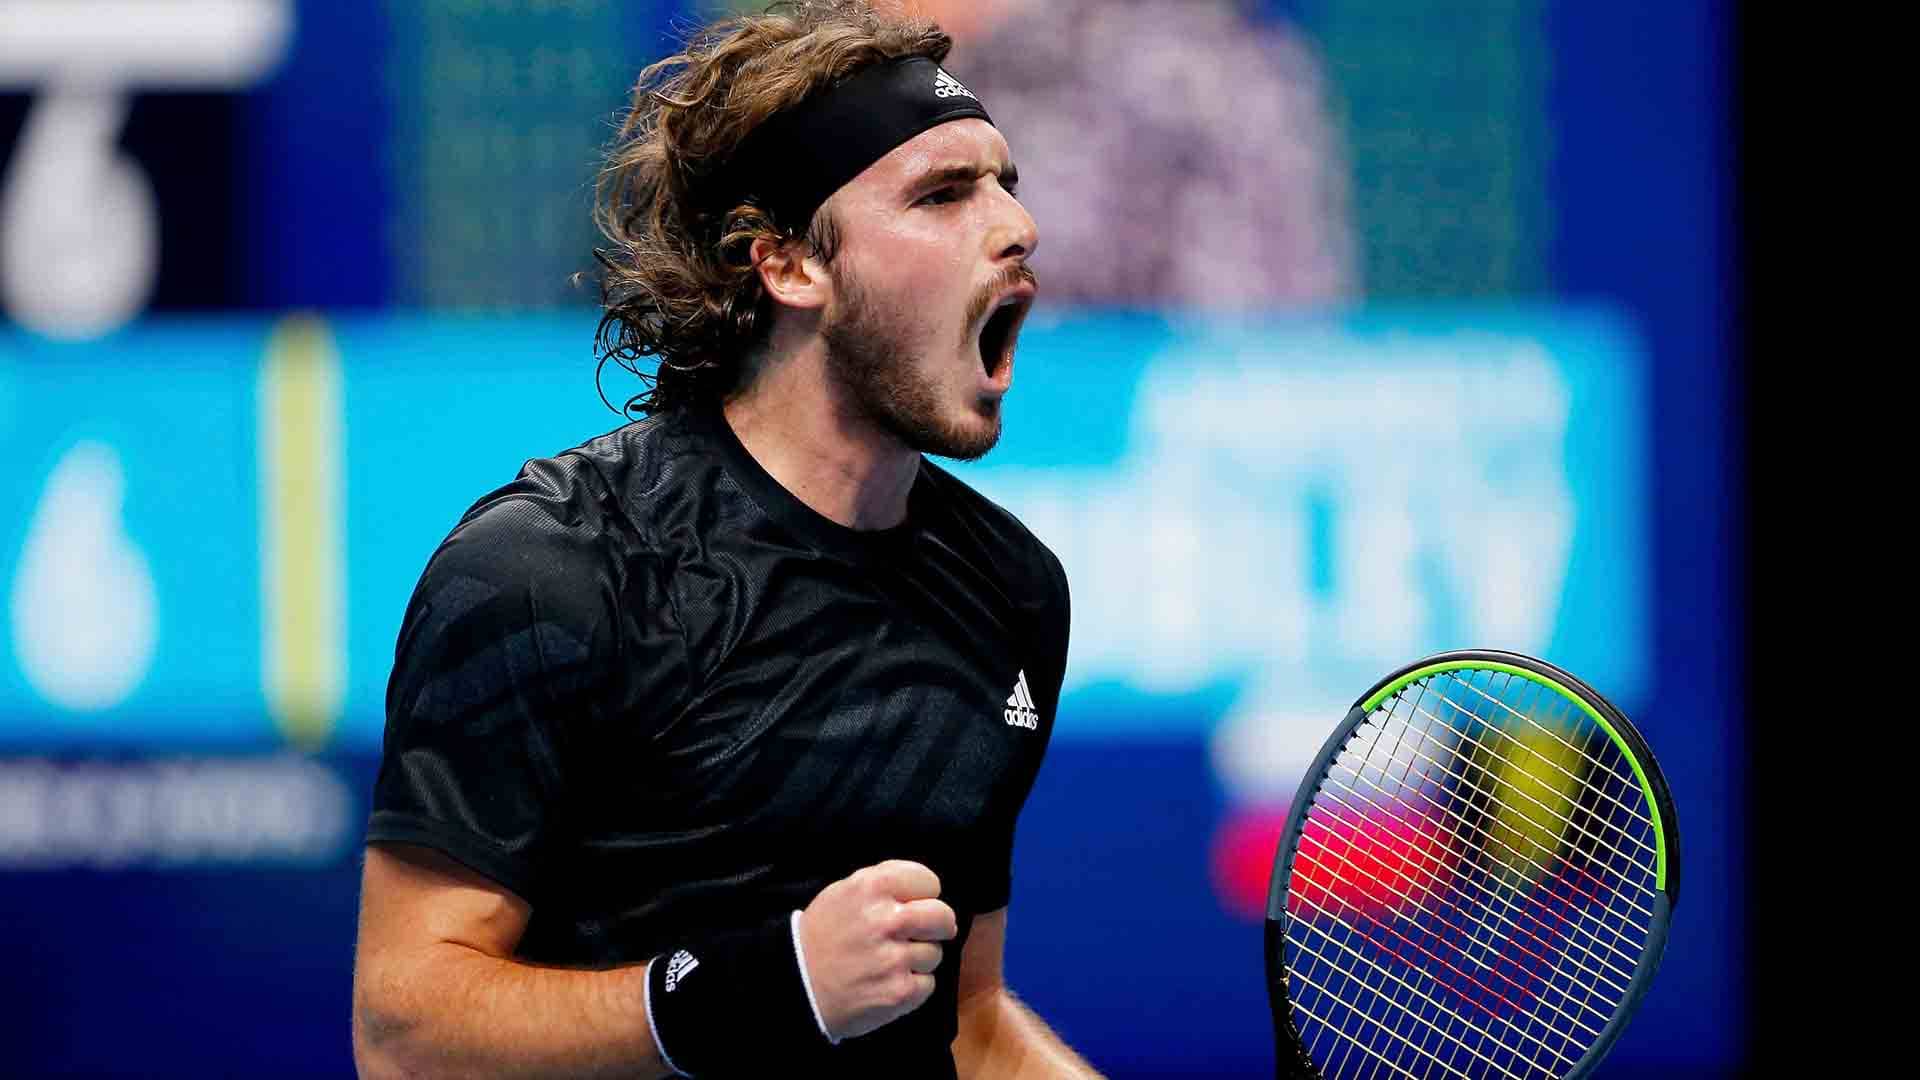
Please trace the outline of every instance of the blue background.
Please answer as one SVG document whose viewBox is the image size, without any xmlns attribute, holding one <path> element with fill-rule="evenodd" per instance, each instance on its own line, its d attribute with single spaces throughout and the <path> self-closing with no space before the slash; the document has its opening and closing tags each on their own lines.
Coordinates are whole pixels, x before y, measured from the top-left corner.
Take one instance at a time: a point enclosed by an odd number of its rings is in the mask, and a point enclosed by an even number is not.
<svg viewBox="0 0 1920 1080">
<path fill-rule="evenodd" d="M 380 698 L 398 615 L 425 555 L 467 503 L 518 467 L 615 424 L 592 390 L 589 309 L 484 314 L 435 309 L 410 289 L 392 139 L 400 92 L 376 78 L 341 78 L 421 43 L 397 39 L 380 3 L 301 4 L 297 40 L 274 79 L 217 107 L 230 170 L 236 203 L 169 207 L 176 220 L 219 219 L 228 285 L 214 303 L 164 309 L 107 340 L 71 345 L 0 327 L 0 586 L 13 580 L 48 472 L 81 439 L 116 447 L 127 480 L 126 529 L 149 555 L 160 629 L 146 677 L 122 703 L 98 713 L 61 709 L 37 693 L 8 641 L 0 642 L 0 769 L 49 766 L 65 778 L 181 762 L 270 763 L 309 754 L 346 799 L 327 812 L 358 827 L 375 764 Z M 1546 273 L 1533 293 L 1470 297 L 1369 295 L 1357 310 L 1220 322 L 1185 312 L 1061 310 L 1028 330 L 1005 446 L 974 471 L 1013 506 L 1055 477 L 1107 468 L 1128 484 L 1139 385 L 1176 355 L 1295 350 L 1320 334 L 1363 343 L 1396 333 L 1426 342 L 1465 330 L 1539 340 L 1573 404 L 1562 449 L 1577 521 L 1551 635 L 1536 648 L 1614 694 L 1655 747 L 1680 805 L 1684 892 L 1662 976 L 1606 1067 L 1613 1076 L 1738 1074 L 1746 1068 L 1745 486 L 1735 322 L 1727 4 L 1547 3 Z M 1019 832 L 1008 980 L 1077 1047 L 1114 1076 L 1260 1075 L 1271 1068 L 1257 922 L 1235 914 L 1213 884 L 1222 826 L 1291 792 L 1282 767 L 1256 793 L 1220 765 L 1214 740 L 1261 673 L 1248 664 L 1154 687 L 1101 670 L 1070 686 L 1057 739 Z M 0 854 L 0 1018 L 9 1075 L 348 1073 L 348 995 L 357 887 L 356 843 L 345 835 L 294 854 L 109 861 Z M 255 384 L 265 343 L 282 312 L 320 309 L 342 357 L 346 573 L 345 704 L 327 744 L 288 749 L 263 705 Z M 1357 694 L 1392 662 L 1331 650 L 1315 659 L 1311 685 L 1276 704 L 1304 710 Z M 621 14 L 636 65 L 676 12 L 632 3 Z M 397 477 L 386 466 L 432 441 L 463 452 L 431 477 Z M 1339 561 L 1319 554 L 1302 565 L 1311 593 L 1339 602 Z M 1311 33 L 1337 4 L 1265 4 Z M 1366 358 L 1389 382 L 1411 362 L 1384 348 Z M 1257 497 L 1292 506 L 1303 492 L 1270 478 Z M 1463 641 L 1435 626 L 1420 647 L 1515 643 Z M 23 805 L 0 796 L 0 826 L 21 828 Z M 1317 529 L 1336 531 L 1345 503 L 1333 496 Z M 1099 572 L 1082 572 L 1076 590 L 1100 588 Z"/>
</svg>

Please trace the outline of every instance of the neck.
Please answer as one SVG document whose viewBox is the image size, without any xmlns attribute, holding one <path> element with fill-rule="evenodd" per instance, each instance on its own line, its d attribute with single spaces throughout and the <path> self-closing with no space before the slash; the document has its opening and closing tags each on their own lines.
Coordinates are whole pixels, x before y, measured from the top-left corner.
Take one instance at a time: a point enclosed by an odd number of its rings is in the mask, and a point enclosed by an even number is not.
<svg viewBox="0 0 1920 1080">
<path fill-rule="evenodd" d="M 783 351 L 771 351 L 747 389 L 725 402 L 724 417 L 748 453 L 779 483 L 812 510 L 841 525 L 858 530 L 886 529 L 904 522 L 909 494 L 918 471 L 920 455 L 874 424 L 828 375 L 824 342 L 814 339 Z"/>
</svg>

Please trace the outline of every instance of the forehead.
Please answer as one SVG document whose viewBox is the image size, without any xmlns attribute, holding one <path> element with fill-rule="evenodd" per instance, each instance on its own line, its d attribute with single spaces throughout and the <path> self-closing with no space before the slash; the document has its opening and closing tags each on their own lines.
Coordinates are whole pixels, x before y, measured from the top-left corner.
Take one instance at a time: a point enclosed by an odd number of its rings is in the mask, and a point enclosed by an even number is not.
<svg viewBox="0 0 1920 1080">
<path fill-rule="evenodd" d="M 979 118 L 968 118 L 937 125 L 895 148 L 861 173 L 848 185 L 848 189 L 884 190 L 910 185 L 931 171 L 952 166 L 968 166 L 996 170 L 1010 161 L 1010 150 L 1005 139 L 994 126 Z"/>
</svg>

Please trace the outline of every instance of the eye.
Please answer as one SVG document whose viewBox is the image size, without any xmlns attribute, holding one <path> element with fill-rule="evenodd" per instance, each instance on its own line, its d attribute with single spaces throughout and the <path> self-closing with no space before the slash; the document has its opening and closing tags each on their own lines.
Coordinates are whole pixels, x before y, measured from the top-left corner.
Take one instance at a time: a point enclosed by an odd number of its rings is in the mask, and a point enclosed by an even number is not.
<svg viewBox="0 0 1920 1080">
<path fill-rule="evenodd" d="M 935 190 L 916 201 L 915 205 L 942 205 L 959 201 L 962 193 L 957 185 L 949 185 Z"/>
</svg>

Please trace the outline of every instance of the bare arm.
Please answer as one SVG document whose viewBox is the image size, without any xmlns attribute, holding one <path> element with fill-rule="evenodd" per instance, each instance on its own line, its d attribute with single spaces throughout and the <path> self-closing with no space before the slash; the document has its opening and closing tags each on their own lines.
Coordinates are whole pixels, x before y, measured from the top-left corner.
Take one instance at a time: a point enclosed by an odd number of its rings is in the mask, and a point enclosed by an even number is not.
<svg viewBox="0 0 1920 1080">
<path fill-rule="evenodd" d="M 529 906 L 512 892 L 435 851 L 415 845 L 383 844 L 368 848 L 354 981 L 353 1040 L 356 1065 L 362 1076 L 616 1077 L 653 1078 L 673 1075 L 651 1034 L 645 964 L 597 971 L 541 967 L 511 958 L 531 915 Z M 891 861 L 860 870 L 823 890 L 803 911 L 799 925 L 821 1022 L 838 1036 L 861 1035 L 912 1011 L 931 995 L 942 943 L 955 937 L 954 912 L 936 898 L 940 887 L 934 873 L 918 863 Z"/>
<path fill-rule="evenodd" d="M 963 1078 L 1010 1078 L 1014 1080 L 1038 1080 L 1042 1078 L 1098 1078 L 1097 1071 L 1062 1042 L 1035 1013 L 1022 1004 L 1004 984 L 1003 967 L 1007 913 L 1005 909 L 975 917 L 963 950 L 959 978 L 959 1024 L 953 1050 L 958 1074 Z"/>
<path fill-rule="evenodd" d="M 528 904 L 496 883 L 427 848 L 394 843 L 367 849 L 353 988 L 353 1042 L 356 1065 L 362 1077 L 416 1076 L 581 1077 L 663 1077 L 671 1075 L 652 1039 L 645 1009 L 645 965 L 597 971 L 544 968 L 511 959 L 531 914 Z"/>
</svg>

